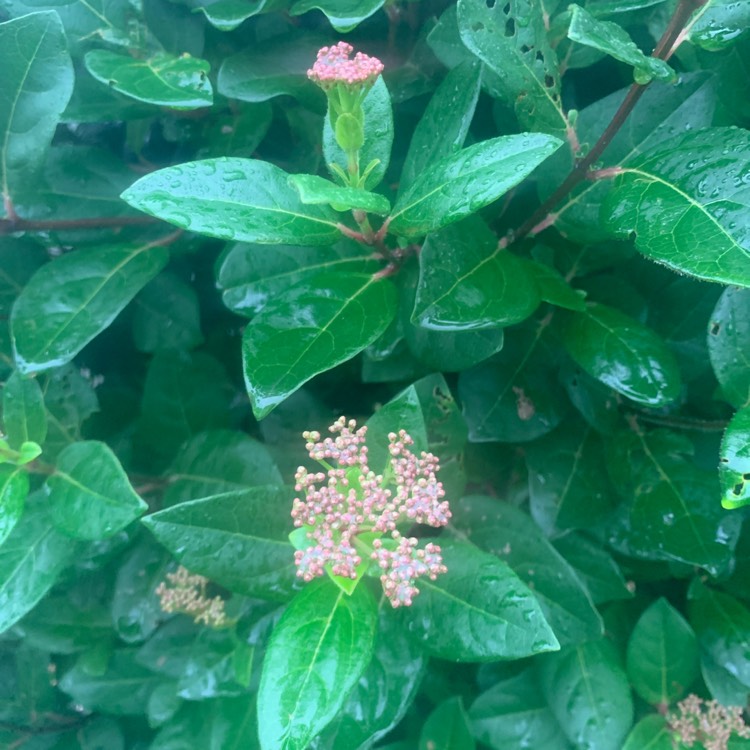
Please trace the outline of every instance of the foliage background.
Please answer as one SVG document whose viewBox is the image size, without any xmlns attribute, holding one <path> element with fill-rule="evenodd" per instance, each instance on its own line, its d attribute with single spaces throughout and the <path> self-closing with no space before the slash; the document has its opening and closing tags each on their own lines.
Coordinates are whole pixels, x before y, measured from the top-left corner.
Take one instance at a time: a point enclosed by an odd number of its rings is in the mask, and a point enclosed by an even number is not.
<svg viewBox="0 0 750 750">
<path fill-rule="evenodd" d="M 746 707 L 750 688 L 750 537 L 742 507 L 750 494 L 750 4 L 713 1 L 698 9 L 671 0 L 597 0 L 584 11 L 546 0 L 384 3 L 381 0 L 0 0 L 0 175 L 5 205 L 0 219 L 0 368 L 4 441 L 0 448 L 0 747 L 46 749 L 260 747 L 256 723 L 270 720 L 271 704 L 255 706 L 269 638 L 292 595 L 303 624 L 331 589 L 300 589 L 286 537 L 293 491 L 286 485 L 304 456 L 300 432 L 323 428 L 341 413 L 367 421 L 373 431 L 414 424 L 441 461 L 455 517 L 443 541 L 451 572 L 446 577 L 448 592 L 423 591 L 411 611 L 377 607 L 378 632 L 371 664 L 341 666 L 350 655 L 342 646 L 330 651 L 353 692 L 325 699 L 302 695 L 312 715 L 333 705 L 333 718 L 310 748 L 673 748 L 663 715 L 689 692 Z M 371 248 L 329 233 L 311 242 L 310 225 L 261 228 L 268 236 L 248 242 L 246 224 L 210 201 L 233 179 L 177 166 L 165 173 L 166 195 L 192 191 L 179 203 L 146 204 L 131 184 L 156 169 L 225 156 L 269 162 L 290 173 L 326 174 L 325 99 L 305 76 L 318 48 L 343 37 L 387 64 L 369 105 L 372 140 L 366 147 L 383 161 L 370 186 L 392 202 L 430 163 L 500 136 L 543 132 L 564 145 L 516 187 L 479 199 L 477 181 L 447 188 L 449 203 L 461 195 L 476 197 L 459 224 L 442 227 L 445 207 L 437 204 L 401 221 L 402 255 L 374 259 Z M 179 561 L 212 579 L 211 592 L 226 598 L 234 625 L 213 630 L 159 609 L 155 587 Z M 561 649 L 533 657 L 520 640 L 498 638 L 497 575 L 537 603 Z M 578 158 L 590 151 L 634 81 L 650 84 L 604 153 L 587 166 L 600 171 L 558 200 L 551 215 L 535 210 L 565 179 Z M 316 321 L 310 339 L 300 334 L 305 313 L 319 314 L 325 296 L 343 322 L 328 343 Z M 677 50 L 658 49 L 670 65 L 647 55 L 680 17 Z M 194 232 L 175 230 L 135 209 L 121 198 Z M 280 650 L 302 670 L 312 657 L 301 650 Z M 358 312 L 349 304 L 366 280 L 369 295 Z M 373 274 L 391 262 L 394 273 L 373 288 Z M 286 349 L 271 334 L 290 333 Z"/>
</svg>

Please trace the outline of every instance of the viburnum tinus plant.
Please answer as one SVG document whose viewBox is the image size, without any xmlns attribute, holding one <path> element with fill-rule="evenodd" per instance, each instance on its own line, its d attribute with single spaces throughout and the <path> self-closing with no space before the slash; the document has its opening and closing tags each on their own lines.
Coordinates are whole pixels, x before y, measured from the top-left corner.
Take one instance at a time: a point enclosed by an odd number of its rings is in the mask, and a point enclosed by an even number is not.
<svg viewBox="0 0 750 750">
<path fill-rule="evenodd" d="M 0 380 L 0 748 L 32 750 L 428 750 L 644 750 L 750 748 L 745 711 L 750 690 L 750 387 L 750 10 L 737 0 L 598 0 L 570 5 L 552 0 L 265 0 L 248 4 L 229 0 L 0 0 Z"/>
</svg>

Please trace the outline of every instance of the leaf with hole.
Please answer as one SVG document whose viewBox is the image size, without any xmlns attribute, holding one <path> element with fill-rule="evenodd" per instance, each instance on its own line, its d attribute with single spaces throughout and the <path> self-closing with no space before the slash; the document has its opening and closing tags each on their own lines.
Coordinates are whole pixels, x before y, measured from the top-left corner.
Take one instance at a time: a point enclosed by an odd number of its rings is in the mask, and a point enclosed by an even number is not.
<svg viewBox="0 0 750 750">
<path fill-rule="evenodd" d="M 719 475 L 722 493 L 722 504 L 724 508 L 731 509 L 741 507 L 750 503 L 750 405 L 738 411 L 729 423 L 722 439 L 720 456 Z"/>
</svg>

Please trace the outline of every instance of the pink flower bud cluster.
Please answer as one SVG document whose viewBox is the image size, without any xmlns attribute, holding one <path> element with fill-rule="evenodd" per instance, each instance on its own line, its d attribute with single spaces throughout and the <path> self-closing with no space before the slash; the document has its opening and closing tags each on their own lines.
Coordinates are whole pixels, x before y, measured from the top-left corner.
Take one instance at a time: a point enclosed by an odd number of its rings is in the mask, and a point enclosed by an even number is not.
<svg viewBox="0 0 750 750">
<path fill-rule="evenodd" d="M 383 63 L 376 58 L 357 51 L 353 59 L 349 59 L 353 50 L 352 46 L 344 42 L 340 42 L 330 47 L 324 47 L 318 51 L 316 61 L 311 69 L 307 71 L 308 78 L 326 90 L 340 83 L 352 87 L 371 86 L 382 72 L 384 67 Z"/>
<path fill-rule="evenodd" d="M 311 473 L 301 466 L 297 471 L 295 490 L 305 495 L 294 499 L 292 516 L 297 527 L 307 526 L 310 546 L 295 553 L 298 576 L 307 581 L 324 574 L 327 564 L 333 574 L 355 580 L 364 553 L 382 569 L 381 580 L 385 593 L 394 607 L 410 605 L 418 590 L 414 584 L 419 577 L 426 576 L 433 580 L 446 571 L 438 546 L 429 542 L 424 549 L 417 549 L 418 539 L 400 535 L 397 527 L 400 522 L 411 521 L 437 527 L 446 525 L 451 515 L 442 484 L 436 477 L 439 467 L 438 458 L 423 451 L 419 457 L 411 453 L 412 439 L 404 430 L 389 435 L 389 463 L 384 475 L 376 474 L 369 468 L 367 447 L 365 443 L 367 427 L 357 428 L 356 422 L 342 417 L 328 429 L 335 436 L 322 439 L 318 432 L 303 433 L 310 457 L 322 464 L 328 471 Z M 374 532 L 377 537 L 388 534 L 393 541 L 376 538 L 369 547 L 356 537 L 364 532 Z"/>
</svg>

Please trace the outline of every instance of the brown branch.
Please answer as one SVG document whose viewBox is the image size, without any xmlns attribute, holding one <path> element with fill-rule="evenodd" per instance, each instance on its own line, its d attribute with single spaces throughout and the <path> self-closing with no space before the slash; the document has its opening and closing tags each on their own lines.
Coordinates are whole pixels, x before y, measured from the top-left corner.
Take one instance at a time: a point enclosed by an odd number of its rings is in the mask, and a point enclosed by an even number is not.
<svg viewBox="0 0 750 750">
<path fill-rule="evenodd" d="M 577 163 L 562 183 L 518 229 L 510 232 L 508 236 L 509 242 L 515 242 L 534 232 L 538 226 L 547 227 L 550 223 L 545 220 L 562 199 L 587 178 L 590 168 L 601 156 L 625 122 L 649 84 L 640 84 L 634 83 L 628 91 L 624 99 L 608 126 L 586 156 Z M 674 45 L 693 12 L 705 4 L 708 0 L 680 0 L 666 29 L 653 51 L 652 56 L 667 61 L 676 48 Z"/>
</svg>

